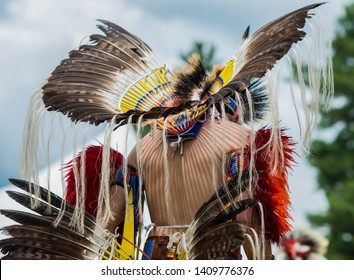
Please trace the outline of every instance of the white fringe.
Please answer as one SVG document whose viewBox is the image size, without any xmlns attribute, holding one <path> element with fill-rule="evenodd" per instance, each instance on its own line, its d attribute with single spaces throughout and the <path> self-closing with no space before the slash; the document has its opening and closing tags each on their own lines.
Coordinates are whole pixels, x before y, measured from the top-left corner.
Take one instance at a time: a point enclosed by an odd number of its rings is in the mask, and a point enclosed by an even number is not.
<svg viewBox="0 0 354 280">
<path fill-rule="evenodd" d="M 245 234 L 246 239 L 247 239 L 250 246 L 251 246 L 251 250 L 253 258 L 254 259 L 256 259 L 257 254 L 257 250 L 253 239 L 249 234 Z M 249 258 L 248 255 L 247 257 Z"/>
<path fill-rule="evenodd" d="M 26 118 L 23 140 L 18 171 L 19 177 L 23 179 L 33 183 L 39 186 L 39 176 L 40 160 L 42 157 L 38 148 L 43 135 L 43 125 L 45 121 L 46 114 L 44 114 L 46 110 L 42 101 L 41 97 L 41 91 L 37 90 L 32 94 L 29 107 Z M 31 184 L 30 186 L 30 192 L 34 194 L 36 197 L 40 198 L 40 193 L 39 188 Z M 31 197 L 31 207 L 35 208 L 39 206 L 39 200 Z"/>
<path fill-rule="evenodd" d="M 49 129 L 49 134 L 46 147 L 47 167 L 47 186 L 49 193 L 51 190 L 51 182 L 50 184 L 51 176 L 51 171 L 50 173 L 51 168 L 51 164 L 50 149 L 52 145 L 53 134 L 54 124 L 54 120 L 55 114 L 52 113 L 51 115 Z M 50 209 L 51 202 L 51 198 L 52 197 L 48 196 L 48 201 L 47 199 L 48 205 L 46 212 L 47 214 L 51 214 L 51 207 Z"/>
<path fill-rule="evenodd" d="M 248 169 L 249 173 L 249 189 L 252 198 L 253 186 L 254 182 L 256 182 L 254 177 L 253 174 L 255 162 L 255 155 L 256 151 L 255 142 L 255 126 L 254 115 L 252 98 L 251 94 L 247 88 L 246 90 L 246 95 L 248 106 L 249 116 L 250 120 L 249 123 L 249 127 L 251 132 L 249 136 L 249 148 L 250 152 L 249 167 Z M 246 147 L 242 147 L 242 154 L 241 161 L 243 161 L 244 149 Z M 244 106 L 240 99 L 241 108 Z M 242 170 L 239 177 L 241 179 L 242 174 Z M 246 121 L 242 117 L 242 122 Z M 245 110 L 241 109 L 241 111 Z M 242 198 L 242 193 L 241 196 Z"/>
<path fill-rule="evenodd" d="M 172 225 L 175 221 L 174 213 L 172 213 L 170 205 L 171 198 L 170 187 L 170 176 L 168 160 L 168 145 L 166 135 L 168 119 L 168 116 L 164 121 L 163 129 L 162 133 L 163 147 L 163 164 L 164 168 L 165 180 L 164 191 L 166 208 L 167 212 L 167 216 Z"/>
<path fill-rule="evenodd" d="M 292 49 L 292 53 L 294 57 L 297 75 L 297 83 L 299 84 L 301 101 L 300 103 L 304 116 L 304 120 L 300 119 L 299 109 L 293 88 L 294 78 L 292 63 L 291 59 L 288 55 L 290 75 L 290 89 L 299 127 L 302 147 L 305 152 L 310 154 L 310 144 L 313 132 L 316 128 L 318 123 L 320 110 L 325 111 L 330 110 L 330 105 L 334 92 L 332 57 L 331 34 L 330 27 L 324 16 L 318 11 L 316 11 L 316 17 L 313 18 L 313 23 L 307 23 L 310 30 L 304 40 L 306 50 L 301 49 L 299 45 L 295 45 Z M 308 85 L 306 84 L 303 72 L 304 63 L 303 62 L 303 54 L 306 54 L 307 77 Z"/>
<path fill-rule="evenodd" d="M 124 148 L 123 167 L 123 181 L 125 197 L 126 205 L 126 214 L 125 218 L 129 221 L 131 221 L 135 218 L 129 215 L 130 213 L 127 209 L 129 205 L 129 195 L 128 180 L 127 182 L 128 176 L 128 141 L 130 128 L 132 124 L 132 116 L 133 115 L 129 116 L 124 134 Z"/>
<path fill-rule="evenodd" d="M 265 250 L 266 246 L 265 239 L 265 216 L 263 206 L 260 202 L 258 202 L 259 214 L 260 219 L 261 223 L 260 228 L 260 237 L 261 249 L 260 256 L 263 261 L 265 258 Z"/>
<path fill-rule="evenodd" d="M 210 156 L 211 158 L 211 162 L 212 182 L 212 186 L 220 201 L 220 198 L 217 192 L 217 191 L 220 186 L 218 186 L 217 182 L 217 178 L 218 176 L 216 170 L 217 159 L 215 155 L 212 152 Z M 216 118 L 220 119 L 219 118 L 219 113 L 216 109 L 214 103 L 211 109 L 211 125 L 212 145 L 215 146 L 219 144 L 217 142 L 216 144 L 215 131 L 215 126 Z M 222 203 L 221 204 L 224 206 Z"/>
<path fill-rule="evenodd" d="M 65 128 L 63 122 L 61 122 L 62 130 L 63 134 L 62 132 L 61 152 L 61 166 L 64 166 L 64 154 L 65 148 L 64 148 L 69 124 L 68 122 Z M 66 200 L 64 198 L 62 201 L 61 210 L 54 223 L 56 227 L 58 225 L 64 215 L 65 211 L 66 204 Z M 64 170 L 63 168 L 60 169 L 61 173 L 61 182 L 63 193 L 64 195 L 66 192 L 66 186 Z"/>
<path fill-rule="evenodd" d="M 231 158 L 226 156 L 230 155 L 228 153 L 228 151 L 222 153 L 222 183 L 224 187 L 224 190 L 229 199 L 229 201 L 232 201 L 232 196 L 227 186 L 228 166 L 228 160 Z M 223 123 L 225 119 L 227 119 L 226 113 L 225 110 L 225 105 L 223 101 L 222 100 L 220 104 L 221 110 L 221 123 Z M 224 139 L 225 138 L 227 133 L 229 133 L 225 130 L 222 130 L 223 136 L 222 134 L 222 139 Z M 223 208 L 226 206 L 222 203 L 220 203 Z"/>
<path fill-rule="evenodd" d="M 143 167 L 141 159 L 141 129 L 143 128 L 142 121 L 144 116 L 142 115 L 141 115 L 138 120 L 137 125 L 137 137 L 136 150 L 137 166 L 137 170 L 139 181 L 139 199 L 138 203 L 139 213 L 139 219 L 140 223 L 143 223 L 143 173 L 144 175 Z"/>
<path fill-rule="evenodd" d="M 74 173 L 75 183 L 76 203 L 73 215 L 71 220 L 70 225 L 78 229 L 79 233 L 84 231 L 85 203 L 86 197 L 85 174 L 86 149 L 81 148 L 80 167 L 79 171 L 76 160 L 77 152 L 77 138 L 78 138 L 77 134 L 79 129 L 78 125 L 74 125 L 73 154 L 73 169 Z M 85 136 L 83 146 L 84 148 L 85 142 Z"/>
<path fill-rule="evenodd" d="M 276 83 L 273 82 L 272 76 L 269 71 L 266 77 L 268 80 L 267 87 L 268 91 L 271 115 L 271 133 L 269 141 L 262 147 L 259 149 L 267 148 L 269 156 L 272 160 L 271 173 L 276 174 L 279 170 L 283 170 L 285 162 L 281 137 L 281 129 L 279 126 L 280 122 L 279 105 L 278 100 L 279 102 L 279 93 L 280 75 L 280 71 L 277 71 Z M 280 156 L 280 161 L 278 160 Z"/>
<path fill-rule="evenodd" d="M 103 149 L 102 154 L 102 166 L 100 182 L 100 190 L 98 198 L 97 215 L 99 218 L 100 223 L 105 224 L 109 221 L 109 219 L 113 217 L 111 210 L 110 199 L 110 175 L 111 177 L 110 160 L 111 138 L 113 130 L 115 123 L 114 117 L 109 123 L 106 128 L 104 135 Z"/>
</svg>

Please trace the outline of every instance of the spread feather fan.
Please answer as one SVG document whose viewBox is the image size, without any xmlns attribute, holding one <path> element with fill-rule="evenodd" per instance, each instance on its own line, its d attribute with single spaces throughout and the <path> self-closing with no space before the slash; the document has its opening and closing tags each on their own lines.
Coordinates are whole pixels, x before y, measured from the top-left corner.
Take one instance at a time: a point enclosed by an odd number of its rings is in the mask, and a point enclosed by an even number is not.
<svg viewBox="0 0 354 280">
<path fill-rule="evenodd" d="M 186 110 L 194 111 L 201 106 L 205 111 L 208 106 L 222 102 L 228 96 L 244 92 L 247 88 L 251 93 L 255 86 L 253 81 L 264 77 L 284 55 L 286 55 L 294 43 L 302 40 L 306 34 L 303 30 L 307 19 L 313 16 L 309 11 L 321 5 L 321 3 L 307 6 L 277 19 L 264 26 L 252 35 L 244 40 L 242 45 L 221 70 L 208 76 L 198 56 L 194 56 L 189 59 L 190 66 L 188 70 L 176 76 L 176 80 L 171 81 L 170 71 L 158 62 L 150 48 L 142 41 L 122 28 L 110 22 L 101 20 L 98 28 L 103 31 L 105 35 L 91 35 L 88 43 L 80 46 L 78 50 L 71 51 L 68 58 L 62 61 L 59 66 L 55 69 L 42 89 L 42 98 L 47 109 L 61 112 L 71 118 L 73 122 L 89 122 L 96 125 L 106 121 L 113 121 L 119 125 L 125 124 L 130 116 L 132 122 L 137 122 L 140 116 L 145 120 L 163 119 Z M 198 92 L 200 101 L 193 101 L 194 91 Z"/>
</svg>

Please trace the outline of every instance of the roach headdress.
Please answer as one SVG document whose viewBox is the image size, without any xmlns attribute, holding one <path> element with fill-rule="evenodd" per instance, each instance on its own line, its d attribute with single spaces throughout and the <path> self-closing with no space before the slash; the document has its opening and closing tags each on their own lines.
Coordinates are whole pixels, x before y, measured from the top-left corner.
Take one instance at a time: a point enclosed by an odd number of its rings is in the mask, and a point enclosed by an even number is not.
<svg viewBox="0 0 354 280">
<path fill-rule="evenodd" d="M 279 255 L 282 255 L 282 258 L 288 260 L 320 260 L 325 259 L 325 255 L 327 251 L 328 244 L 328 240 L 322 235 L 310 229 L 301 229 L 297 230 L 294 230 L 288 234 L 286 236 L 282 242 L 279 252 Z"/>
</svg>

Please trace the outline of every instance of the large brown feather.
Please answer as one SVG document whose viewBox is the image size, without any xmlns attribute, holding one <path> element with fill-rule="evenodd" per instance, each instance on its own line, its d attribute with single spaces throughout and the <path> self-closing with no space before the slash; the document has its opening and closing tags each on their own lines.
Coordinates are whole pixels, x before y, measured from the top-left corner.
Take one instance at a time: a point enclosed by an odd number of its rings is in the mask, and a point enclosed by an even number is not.
<svg viewBox="0 0 354 280">
<path fill-rule="evenodd" d="M 93 217 L 86 213 L 84 219 L 84 230 L 80 232 L 77 227 L 71 224 L 71 220 L 73 216 L 74 208 L 68 204 L 64 207 L 63 200 L 58 196 L 41 187 L 22 180 L 12 179 L 10 181 L 26 192 L 7 191 L 7 194 L 18 203 L 36 212 L 36 214 L 28 212 L 16 210 L 7 210 L 1 209 L 0 214 L 18 223 L 13 225 L 7 226 L 0 229 L 5 234 L 10 237 L 0 240 L 0 250 L 4 255 L 3 259 L 93 259 L 100 255 L 101 245 L 106 243 L 105 233 L 95 222 Z M 28 193 L 33 187 L 38 187 L 41 197 Z M 31 199 L 38 199 L 37 207 L 31 206 Z M 61 219 L 57 219 L 61 208 L 65 210 Z M 44 200 L 50 198 L 51 204 Z"/>
<path fill-rule="evenodd" d="M 89 42 L 80 46 L 78 50 L 74 50 L 69 53 L 69 58 L 62 61 L 51 74 L 45 85 L 42 87 L 43 93 L 43 101 L 47 109 L 58 111 L 70 117 L 73 122 L 86 121 L 96 125 L 102 122 L 111 120 L 117 113 L 119 94 L 123 92 L 126 88 L 143 75 L 150 72 L 152 66 L 156 67 L 156 60 L 152 53 L 150 48 L 140 39 L 118 26 L 107 21 L 101 21 L 102 25 L 97 26 L 105 33 L 105 36 L 95 34 L 90 36 Z"/>
<path fill-rule="evenodd" d="M 282 58 L 286 54 L 287 54 L 293 44 L 303 39 L 306 34 L 302 29 L 304 28 L 307 18 L 311 18 L 309 11 L 323 4 L 322 2 L 304 7 L 272 21 L 264 26 L 252 35 L 247 45 L 247 51 L 244 58 L 246 61 L 244 65 L 236 76 L 235 79 L 239 80 L 253 78 L 259 78 L 263 77 L 266 71 L 272 69 L 276 62 Z"/>
<path fill-rule="evenodd" d="M 312 14 L 309 11 L 325 3 L 316 3 L 296 10 L 270 22 L 258 30 L 248 39 L 242 44 L 240 48 L 233 57 L 237 65 L 237 69 L 234 78 L 218 92 L 222 97 L 229 95 L 237 89 L 240 82 L 244 82 L 253 78 L 262 78 L 268 70 L 271 70 L 274 66 L 291 48 L 293 44 L 302 40 L 306 34 L 302 29 L 305 27 L 306 19 L 311 18 Z"/>
<path fill-rule="evenodd" d="M 190 250 L 190 259 L 211 260 L 220 259 L 224 260 L 229 259 L 235 259 L 238 257 L 231 252 L 240 247 L 244 242 L 244 236 L 245 230 L 244 226 L 236 221 L 227 223 L 222 224 L 215 227 L 204 233 L 196 243 Z"/>
</svg>

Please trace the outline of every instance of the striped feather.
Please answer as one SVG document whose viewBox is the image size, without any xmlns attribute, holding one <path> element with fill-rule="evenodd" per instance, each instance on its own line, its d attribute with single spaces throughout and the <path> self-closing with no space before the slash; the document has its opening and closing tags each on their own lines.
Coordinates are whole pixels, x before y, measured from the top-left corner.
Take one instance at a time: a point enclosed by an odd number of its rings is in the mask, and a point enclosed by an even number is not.
<svg viewBox="0 0 354 280">
<path fill-rule="evenodd" d="M 248 31 L 245 32 L 241 46 L 228 62 L 218 76 L 207 92 L 212 95 L 209 99 L 211 103 L 217 103 L 229 96 L 233 96 L 235 92 L 242 93 L 246 86 L 253 97 L 256 96 L 254 103 L 255 118 L 260 118 L 267 106 L 264 92 L 257 90 L 252 90 L 252 81 L 262 78 L 268 70 L 271 70 L 274 66 L 282 57 L 288 53 L 292 46 L 302 40 L 306 34 L 303 30 L 307 19 L 312 17 L 311 11 L 324 3 L 319 3 L 306 6 L 283 16 L 267 24 L 248 37 Z M 250 119 L 248 109 L 248 103 L 244 107 L 246 110 L 244 117 L 246 121 Z M 246 98 L 241 99 L 247 103 Z M 204 100 L 208 97 L 204 95 Z"/>
<path fill-rule="evenodd" d="M 23 180 L 13 179 L 9 179 L 13 184 L 26 192 L 7 191 L 8 195 L 17 202 L 35 212 L 36 213 L 14 210 L 9 210 L 1 209 L 0 214 L 16 222 L 17 224 L 0 228 L 2 232 L 10 237 L 0 240 L 0 250 L 5 255 L 2 259 L 89 259 L 100 258 L 107 246 L 107 238 L 111 236 L 95 223 L 95 219 L 90 215 L 86 213 L 84 219 L 84 231 L 79 231 L 76 226 L 71 225 L 71 219 L 73 216 L 74 208 L 66 203 L 58 196 L 39 186 L 34 186 L 39 189 L 40 197 L 28 192 L 33 190 L 34 185 Z M 59 211 L 65 206 L 62 218 L 58 220 Z M 36 207 L 32 206 L 31 201 L 36 198 L 38 202 Z M 50 204 L 44 199 L 48 199 L 52 200 Z"/>
<path fill-rule="evenodd" d="M 301 41 L 306 34 L 302 29 L 305 27 L 306 19 L 311 18 L 312 14 L 308 12 L 324 3 L 319 3 L 306 6 L 283 16 L 270 22 L 258 30 L 246 40 L 244 42 L 236 53 L 232 57 L 230 61 L 234 61 L 233 67 L 234 65 L 231 81 L 240 81 L 255 78 L 262 78 L 265 74 L 267 70 L 271 70 L 278 60 L 279 60 L 289 51 L 293 44 Z"/>
<path fill-rule="evenodd" d="M 21 247 L 30 248 L 33 250 L 40 250 L 47 253 L 49 255 L 59 256 L 63 259 L 88 259 L 90 254 L 92 259 L 95 255 L 95 252 L 90 248 L 90 244 L 88 240 L 76 240 L 73 243 L 73 235 L 66 234 L 55 228 L 46 228 L 42 226 L 26 225 L 26 227 L 17 225 L 14 225 L 2 228 L 2 232 L 13 237 L 1 240 L 0 245 L 2 249 L 2 253 L 6 255 L 6 258 L 16 258 L 17 253 L 21 251 Z M 82 252 L 86 250 L 87 254 L 83 255 Z M 18 259 L 26 258 L 19 255 Z"/>
<path fill-rule="evenodd" d="M 204 223 L 212 217 L 215 213 L 219 213 L 222 210 L 220 205 L 224 205 L 237 198 L 242 192 L 246 191 L 249 187 L 249 173 L 245 170 L 242 175 L 242 179 L 239 178 L 239 174 L 234 175 L 227 183 L 226 185 L 219 188 L 218 192 L 211 196 L 199 209 L 195 215 L 194 220 L 197 226 Z"/>
<path fill-rule="evenodd" d="M 232 253 L 244 244 L 244 236 L 245 230 L 243 225 L 235 221 L 224 223 L 225 224 L 220 224 L 210 229 L 201 236 L 192 248 L 190 248 L 190 259 L 199 260 L 214 260 L 218 259 L 223 260 L 234 259 L 238 259 L 238 256 L 236 254 Z"/>
<path fill-rule="evenodd" d="M 12 178 L 8 180 L 15 186 L 25 191 L 27 193 L 21 193 L 13 191 L 7 191 L 8 195 L 17 202 L 27 208 L 36 212 L 41 215 L 45 215 L 50 210 L 52 215 L 55 216 L 60 210 L 64 209 L 66 213 L 72 214 L 76 210 L 73 206 L 68 203 L 64 203 L 63 199 L 57 195 L 38 185 L 28 182 L 24 180 Z M 87 212 L 84 218 L 85 225 L 92 229 L 95 224 L 95 218 Z M 34 196 L 29 196 L 28 193 L 35 193 L 35 189 L 39 189 L 39 196 L 37 197 L 40 205 L 35 208 L 32 207 L 31 202 L 34 198 Z M 67 218 L 70 220 L 70 217 Z"/>
<path fill-rule="evenodd" d="M 71 118 L 73 122 L 85 121 L 97 125 L 105 121 L 110 121 L 115 115 L 131 110 L 136 110 L 135 106 L 141 98 L 152 99 L 143 107 L 143 111 L 147 111 L 153 107 L 158 107 L 164 99 L 175 98 L 169 85 L 169 78 L 165 69 L 159 65 L 150 48 L 139 38 L 120 27 L 108 21 L 100 20 L 101 24 L 97 27 L 103 31 L 104 35 L 95 34 L 91 35 L 89 40 L 86 44 L 82 44 L 77 50 L 72 50 L 69 54 L 69 58 L 63 60 L 51 74 L 46 83 L 42 88 L 43 96 L 43 101 L 47 109 L 58 111 Z M 135 91 L 127 91 L 138 82 L 145 85 L 141 88 L 135 86 Z M 129 104 L 129 96 L 135 100 Z M 157 69 L 162 69 L 160 73 L 154 74 Z M 171 102 L 176 105 L 177 99 Z M 151 79 L 145 80 L 152 75 Z"/>
</svg>

